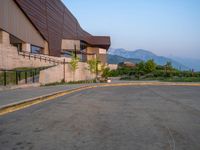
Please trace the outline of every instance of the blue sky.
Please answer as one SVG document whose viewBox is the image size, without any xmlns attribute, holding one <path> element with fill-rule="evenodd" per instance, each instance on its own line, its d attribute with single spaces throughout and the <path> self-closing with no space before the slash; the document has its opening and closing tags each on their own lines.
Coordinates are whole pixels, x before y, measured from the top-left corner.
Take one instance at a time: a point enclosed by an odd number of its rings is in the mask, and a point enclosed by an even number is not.
<svg viewBox="0 0 200 150">
<path fill-rule="evenodd" d="M 111 36 L 112 43 L 111 47 L 116 48 L 124 48 L 128 50 L 143 49 L 149 50 L 159 55 L 184 57 L 191 58 L 200 58 L 200 0 L 122 0 L 63 0 L 68 8 L 78 20 L 82 27 L 93 35 L 107 35 Z"/>
</svg>

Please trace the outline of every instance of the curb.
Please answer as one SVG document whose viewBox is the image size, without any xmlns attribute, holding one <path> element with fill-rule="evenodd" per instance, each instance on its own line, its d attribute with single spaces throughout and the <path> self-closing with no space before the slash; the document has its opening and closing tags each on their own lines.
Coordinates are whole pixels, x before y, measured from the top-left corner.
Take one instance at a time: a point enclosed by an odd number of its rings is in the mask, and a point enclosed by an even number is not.
<svg viewBox="0 0 200 150">
<path fill-rule="evenodd" d="M 40 96 L 35 98 L 29 99 L 24 100 L 16 103 L 13 103 L 0 107 L 0 116 L 13 112 L 19 110 L 29 107 L 33 105 L 34 105 L 47 101 L 52 100 L 59 97 L 69 94 L 92 88 L 92 86 L 85 86 L 87 87 L 82 87 L 74 89 L 69 90 L 65 90 L 57 92 L 56 92 L 49 94 Z"/>
<path fill-rule="evenodd" d="M 192 83 L 178 83 L 160 82 L 136 82 L 132 83 L 113 83 L 107 84 L 109 83 L 97 85 L 90 85 L 82 87 L 69 90 L 65 90 L 45 95 L 40 96 L 35 98 L 29 99 L 15 103 L 10 104 L 0 107 L 0 116 L 26 108 L 37 104 L 51 100 L 53 100 L 56 98 L 69 94 L 85 90 L 100 87 L 110 87 L 127 86 L 193 86 L 200 87 L 200 83 L 196 84 Z"/>
<path fill-rule="evenodd" d="M 5 86 L 1 87 L 0 88 L 0 92 L 3 91 L 13 90 L 16 89 L 20 89 L 32 87 L 38 87 L 41 85 L 39 83 L 35 83 L 33 84 L 24 84 L 16 86 L 12 86 L 4 87 Z"/>
</svg>

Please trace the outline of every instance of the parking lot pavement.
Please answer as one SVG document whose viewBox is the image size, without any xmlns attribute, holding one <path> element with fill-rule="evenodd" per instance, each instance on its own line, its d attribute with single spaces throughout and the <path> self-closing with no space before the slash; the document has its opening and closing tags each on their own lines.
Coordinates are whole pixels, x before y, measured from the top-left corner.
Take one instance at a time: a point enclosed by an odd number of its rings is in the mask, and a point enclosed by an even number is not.
<svg viewBox="0 0 200 150">
<path fill-rule="evenodd" d="M 71 94 L 57 98 L 53 101 L 43 103 L 18 111 L 0 117 L 0 149 L 6 150 L 15 149 L 30 149 L 37 150 L 44 149 L 53 150 L 57 149 L 62 150 L 132 150 L 200 150 L 200 99 L 200 87 L 170 86 L 127 86 L 123 87 L 100 87 Z"/>
</svg>

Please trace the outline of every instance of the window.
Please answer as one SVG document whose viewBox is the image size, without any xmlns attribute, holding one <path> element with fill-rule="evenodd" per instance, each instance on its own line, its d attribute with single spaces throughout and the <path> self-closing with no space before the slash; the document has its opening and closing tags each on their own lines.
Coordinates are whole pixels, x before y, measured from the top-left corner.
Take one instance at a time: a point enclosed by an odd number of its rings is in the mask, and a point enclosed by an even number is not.
<svg viewBox="0 0 200 150">
<path fill-rule="evenodd" d="M 19 52 L 23 51 L 22 50 L 22 44 L 20 43 L 11 43 L 12 45 L 16 47 Z"/>
<path fill-rule="evenodd" d="M 10 44 L 16 47 L 18 51 L 22 51 L 22 40 L 21 40 L 14 36 L 10 34 L 9 39 L 10 37 Z"/>
<path fill-rule="evenodd" d="M 87 48 L 87 44 L 81 41 L 80 45 L 80 49 L 83 50 Z"/>
<path fill-rule="evenodd" d="M 42 48 L 37 46 L 31 45 L 31 53 L 40 54 L 44 53 L 43 52 L 43 49 Z"/>
</svg>

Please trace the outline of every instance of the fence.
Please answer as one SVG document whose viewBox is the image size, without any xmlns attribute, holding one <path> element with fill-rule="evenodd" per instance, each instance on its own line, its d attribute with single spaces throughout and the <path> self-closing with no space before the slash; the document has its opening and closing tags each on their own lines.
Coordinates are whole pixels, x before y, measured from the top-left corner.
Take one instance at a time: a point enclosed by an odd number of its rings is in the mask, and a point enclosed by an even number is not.
<svg viewBox="0 0 200 150">
<path fill-rule="evenodd" d="M 52 66 L 47 67 L 43 67 L 31 69 L 12 69 L 14 70 L 2 69 L 0 67 L 0 86 L 14 85 L 23 84 L 34 83 L 39 81 L 39 75 L 40 71 L 60 64 L 64 66 L 64 71 L 65 69 L 65 64 L 69 64 L 69 62 L 66 62 L 64 58 L 63 61 L 51 58 L 47 55 L 41 54 L 36 54 L 24 51 L 18 51 L 18 55 L 20 55 L 26 58 L 37 60 L 43 61 L 47 62 L 52 63 Z M 76 54 L 87 55 L 94 55 L 96 54 L 92 54 L 81 51 L 76 51 Z M 84 62 L 86 61 L 81 60 Z M 71 52 L 73 51 L 68 51 Z M 65 71 L 64 72 L 65 74 Z"/>
<path fill-rule="evenodd" d="M 1 86 L 14 85 L 23 84 L 34 83 L 39 81 L 39 75 L 40 71 L 51 67 L 40 67 L 42 68 L 26 69 L 20 69 L 10 70 L 0 69 L 0 84 Z"/>
</svg>

